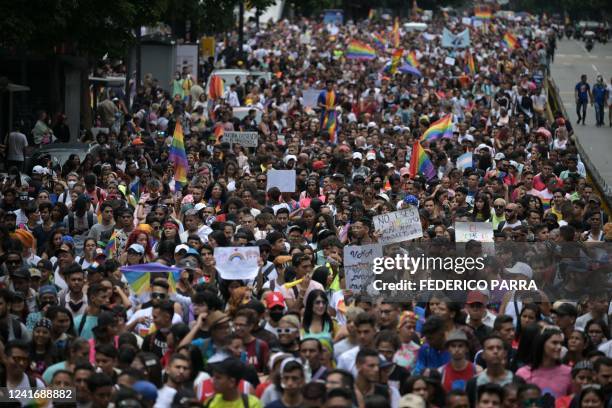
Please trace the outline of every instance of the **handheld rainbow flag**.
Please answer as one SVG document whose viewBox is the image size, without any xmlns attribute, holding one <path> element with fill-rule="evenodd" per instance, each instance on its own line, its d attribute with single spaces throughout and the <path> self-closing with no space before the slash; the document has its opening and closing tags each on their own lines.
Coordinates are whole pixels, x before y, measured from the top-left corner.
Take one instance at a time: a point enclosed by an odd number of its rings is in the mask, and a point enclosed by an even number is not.
<svg viewBox="0 0 612 408">
<path fill-rule="evenodd" d="M 503 37 L 502 40 L 502 44 L 507 48 L 511 50 L 515 49 L 519 46 L 519 42 L 517 38 L 512 33 L 508 32 L 506 32 Z"/>
<path fill-rule="evenodd" d="M 452 114 L 449 114 L 435 122 L 424 132 L 419 141 L 434 141 L 441 138 L 451 138 L 453 134 L 452 129 L 453 124 L 452 119 Z"/>
<path fill-rule="evenodd" d="M 471 52 L 467 49 L 465 59 L 466 64 L 465 67 L 465 71 L 467 74 L 474 75 L 477 73 L 477 68 L 476 63 L 474 57 Z"/>
<path fill-rule="evenodd" d="M 488 20 L 492 19 L 493 15 L 491 9 L 487 6 L 476 6 L 474 10 L 474 16 L 479 19 L 484 20 Z"/>
<path fill-rule="evenodd" d="M 221 139 L 224 133 L 224 129 L 222 125 L 223 124 L 218 123 L 215 127 L 213 135 L 214 135 L 215 145 L 217 145 L 221 143 Z"/>
<path fill-rule="evenodd" d="M 167 274 L 168 283 L 170 286 L 170 292 L 173 293 L 176 291 L 176 283 L 180 278 L 181 269 L 179 268 L 167 266 L 159 263 L 148 263 L 121 267 L 120 270 L 135 294 L 139 295 L 150 290 L 151 284 L 151 274 Z"/>
<path fill-rule="evenodd" d="M 392 36 L 392 44 L 394 48 L 398 48 L 400 44 L 400 40 L 399 21 L 399 17 L 395 17 L 392 33 L 391 38 Z"/>
<path fill-rule="evenodd" d="M 116 257 L 117 251 L 117 230 L 115 229 L 112 234 L 104 249 L 104 253 L 107 259 L 114 258 Z"/>
<path fill-rule="evenodd" d="M 357 40 L 352 40 L 349 44 L 345 55 L 347 59 L 370 60 L 376 58 L 376 53 L 374 49 L 369 45 Z"/>
<path fill-rule="evenodd" d="M 429 158 L 421 144 L 417 141 L 413 146 L 410 160 L 409 169 L 409 175 L 411 179 L 415 178 L 417 174 L 422 174 L 428 181 L 436 177 L 436 171 L 435 167 Z"/>
<path fill-rule="evenodd" d="M 373 33 L 372 36 L 374 40 L 374 46 L 379 49 L 383 51 L 386 47 L 386 41 L 383 36 L 378 33 Z"/>
<path fill-rule="evenodd" d="M 419 67 L 419 63 L 416 54 L 417 53 L 413 50 L 409 52 L 406 58 L 407 63 L 411 65 L 413 67 L 417 68 Z"/>
<path fill-rule="evenodd" d="M 330 142 L 334 144 L 336 143 L 336 127 L 337 127 L 335 106 L 336 104 L 336 96 L 334 91 L 326 91 L 325 104 L 325 110 L 323 119 L 321 122 L 321 130 L 328 133 Z"/>
<path fill-rule="evenodd" d="M 175 191 L 178 191 L 182 185 L 183 186 L 187 184 L 187 176 L 189 163 L 188 162 L 185 150 L 183 131 L 180 118 L 177 118 L 174 131 L 172 142 L 169 153 L 169 161 L 173 162 L 174 170 L 174 182 L 179 184 L 178 189 L 175 185 Z"/>
<path fill-rule="evenodd" d="M 395 74 L 397 71 L 400 65 L 404 51 L 401 48 L 394 51 L 392 57 L 391 61 L 391 65 L 389 71 L 391 74 Z"/>
<path fill-rule="evenodd" d="M 216 100 L 214 99 L 222 98 L 224 93 L 224 86 L 222 78 L 217 75 L 213 75 L 210 79 L 210 82 L 208 91 L 208 95 L 211 100 Z"/>
</svg>

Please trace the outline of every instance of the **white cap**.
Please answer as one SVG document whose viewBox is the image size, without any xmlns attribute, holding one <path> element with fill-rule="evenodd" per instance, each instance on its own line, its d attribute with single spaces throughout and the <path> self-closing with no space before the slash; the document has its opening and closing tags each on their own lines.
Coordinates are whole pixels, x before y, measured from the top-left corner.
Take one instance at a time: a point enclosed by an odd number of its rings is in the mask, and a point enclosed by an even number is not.
<svg viewBox="0 0 612 408">
<path fill-rule="evenodd" d="M 190 249 L 188 245 L 184 244 L 181 244 L 176 247 L 174 252 L 175 254 L 182 250 L 188 251 Z"/>
<path fill-rule="evenodd" d="M 377 124 L 374 122 L 369 122 L 367 126 L 369 128 L 378 128 Z"/>
<path fill-rule="evenodd" d="M 474 141 L 474 137 L 471 135 L 467 134 L 462 138 L 462 142 L 465 141 L 469 141 L 473 143 Z"/>
<path fill-rule="evenodd" d="M 376 154 L 372 152 L 368 152 L 366 156 L 366 160 L 375 160 L 376 158 Z"/>
<path fill-rule="evenodd" d="M 132 243 L 128 249 L 130 249 L 140 254 L 144 254 L 145 253 L 145 249 L 142 245 L 137 243 Z"/>
<path fill-rule="evenodd" d="M 501 152 L 497 153 L 494 157 L 494 158 L 496 161 L 505 159 L 505 155 L 502 153 Z"/>
<path fill-rule="evenodd" d="M 506 268 L 505 271 L 510 274 L 519 274 L 531 279 L 533 278 L 533 271 L 531 267 L 527 264 L 522 262 L 518 262 L 511 268 Z"/>
<path fill-rule="evenodd" d="M 354 153 L 353 153 L 352 157 L 354 160 L 357 159 L 362 160 L 363 158 L 362 154 L 360 152 L 356 152 Z"/>
<path fill-rule="evenodd" d="M 45 168 L 39 165 L 33 167 L 32 172 L 35 174 L 48 174 L 48 169 Z"/>
<path fill-rule="evenodd" d="M 199 211 L 205 208 L 206 206 L 206 204 L 202 203 L 197 203 L 194 207 L 195 210 L 198 211 Z"/>
</svg>

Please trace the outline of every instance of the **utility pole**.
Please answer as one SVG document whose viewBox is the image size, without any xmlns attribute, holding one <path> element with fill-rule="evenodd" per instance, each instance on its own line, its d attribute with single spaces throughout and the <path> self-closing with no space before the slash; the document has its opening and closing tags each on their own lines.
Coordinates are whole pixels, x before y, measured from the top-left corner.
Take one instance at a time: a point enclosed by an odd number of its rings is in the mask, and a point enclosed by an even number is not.
<svg viewBox="0 0 612 408">
<path fill-rule="evenodd" d="M 238 49 L 238 59 L 242 61 L 243 54 L 244 32 L 244 0 L 239 0 L 239 25 L 238 32 L 239 30 Z"/>
</svg>

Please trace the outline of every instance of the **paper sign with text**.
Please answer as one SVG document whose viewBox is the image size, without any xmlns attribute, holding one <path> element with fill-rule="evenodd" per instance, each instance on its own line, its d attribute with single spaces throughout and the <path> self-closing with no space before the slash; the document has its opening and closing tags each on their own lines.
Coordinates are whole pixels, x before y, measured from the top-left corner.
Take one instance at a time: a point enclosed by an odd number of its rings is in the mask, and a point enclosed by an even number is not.
<svg viewBox="0 0 612 408">
<path fill-rule="evenodd" d="M 375 258 L 379 258 L 383 256 L 382 245 L 378 244 L 354 246 L 344 246 L 344 265 L 346 288 L 352 290 L 356 293 L 364 292 L 374 279 L 376 275 L 373 273 L 372 268 Z"/>
<path fill-rule="evenodd" d="M 267 182 L 266 191 L 273 187 L 278 187 L 281 192 L 295 192 L 296 184 L 296 170 L 273 170 L 275 169 L 267 171 Z"/>
<path fill-rule="evenodd" d="M 382 234 L 378 242 L 384 245 L 402 242 L 413 239 L 423 237 L 423 232 L 419 214 L 417 207 L 412 206 L 402 210 L 379 215 L 374 217 L 373 220 L 376 231 L 380 231 Z"/>
<path fill-rule="evenodd" d="M 214 250 L 214 256 L 216 264 L 216 268 L 219 272 L 221 278 L 227 280 L 248 280 L 255 279 L 258 273 L 259 268 L 258 263 L 260 255 L 259 247 L 216 247 Z"/>
<path fill-rule="evenodd" d="M 456 242 L 467 242 L 471 240 L 475 240 L 481 242 L 494 242 L 494 235 L 492 223 L 486 222 L 455 222 L 455 232 Z"/>
<path fill-rule="evenodd" d="M 222 137 L 223 142 L 233 143 L 237 143 L 245 147 L 258 147 L 258 132 L 245 132 L 225 131 Z"/>
</svg>

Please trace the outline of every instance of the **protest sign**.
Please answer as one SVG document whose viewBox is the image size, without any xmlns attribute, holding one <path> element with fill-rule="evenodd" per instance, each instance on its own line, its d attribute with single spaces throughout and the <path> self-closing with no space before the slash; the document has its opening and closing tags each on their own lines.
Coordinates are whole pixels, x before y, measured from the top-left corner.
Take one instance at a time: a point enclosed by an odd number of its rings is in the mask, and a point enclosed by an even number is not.
<svg viewBox="0 0 612 408">
<path fill-rule="evenodd" d="M 317 107 L 317 101 L 320 94 L 323 90 L 321 89 L 307 89 L 302 92 L 302 96 L 303 102 L 304 107 L 308 107 L 313 108 Z"/>
<path fill-rule="evenodd" d="M 266 191 L 273 187 L 278 187 L 281 192 L 295 192 L 296 184 L 296 170 L 273 170 L 275 169 L 267 171 L 267 182 Z"/>
<path fill-rule="evenodd" d="M 417 238 L 423 237 L 423 233 L 418 208 L 411 205 L 410 207 L 402 210 L 375 216 L 373 219 L 375 230 L 380 231 L 382 234 L 378 242 L 384 245 L 401 242 Z"/>
<path fill-rule="evenodd" d="M 456 61 L 455 58 L 450 57 L 446 57 L 444 61 L 445 64 L 447 65 L 454 66 Z"/>
<path fill-rule="evenodd" d="M 344 246 L 344 265 L 346 288 L 352 290 L 356 293 L 365 293 L 367 288 L 374 279 L 376 275 L 372 271 L 375 258 L 380 258 L 383 256 L 382 245 L 378 244 L 354 246 Z"/>
<path fill-rule="evenodd" d="M 224 131 L 222 138 L 223 142 L 233 143 L 237 143 L 244 147 L 258 147 L 258 132 L 246 132 Z"/>
<path fill-rule="evenodd" d="M 470 17 L 462 17 L 462 24 L 467 25 L 471 25 L 471 21 L 472 21 Z"/>
<path fill-rule="evenodd" d="M 259 247 L 216 247 L 214 250 L 215 265 L 222 279 L 229 280 L 251 280 L 256 278 L 259 268 L 258 264 L 260 256 Z"/>
<path fill-rule="evenodd" d="M 442 46 L 446 48 L 465 48 L 470 46 L 470 37 L 469 30 L 467 29 L 455 35 L 451 31 L 444 27 L 442 37 Z"/>
<path fill-rule="evenodd" d="M 493 238 L 494 235 L 492 223 L 488 222 L 455 222 L 455 232 L 456 242 L 467 242 L 471 240 L 475 240 L 481 242 L 494 242 Z"/>
</svg>

